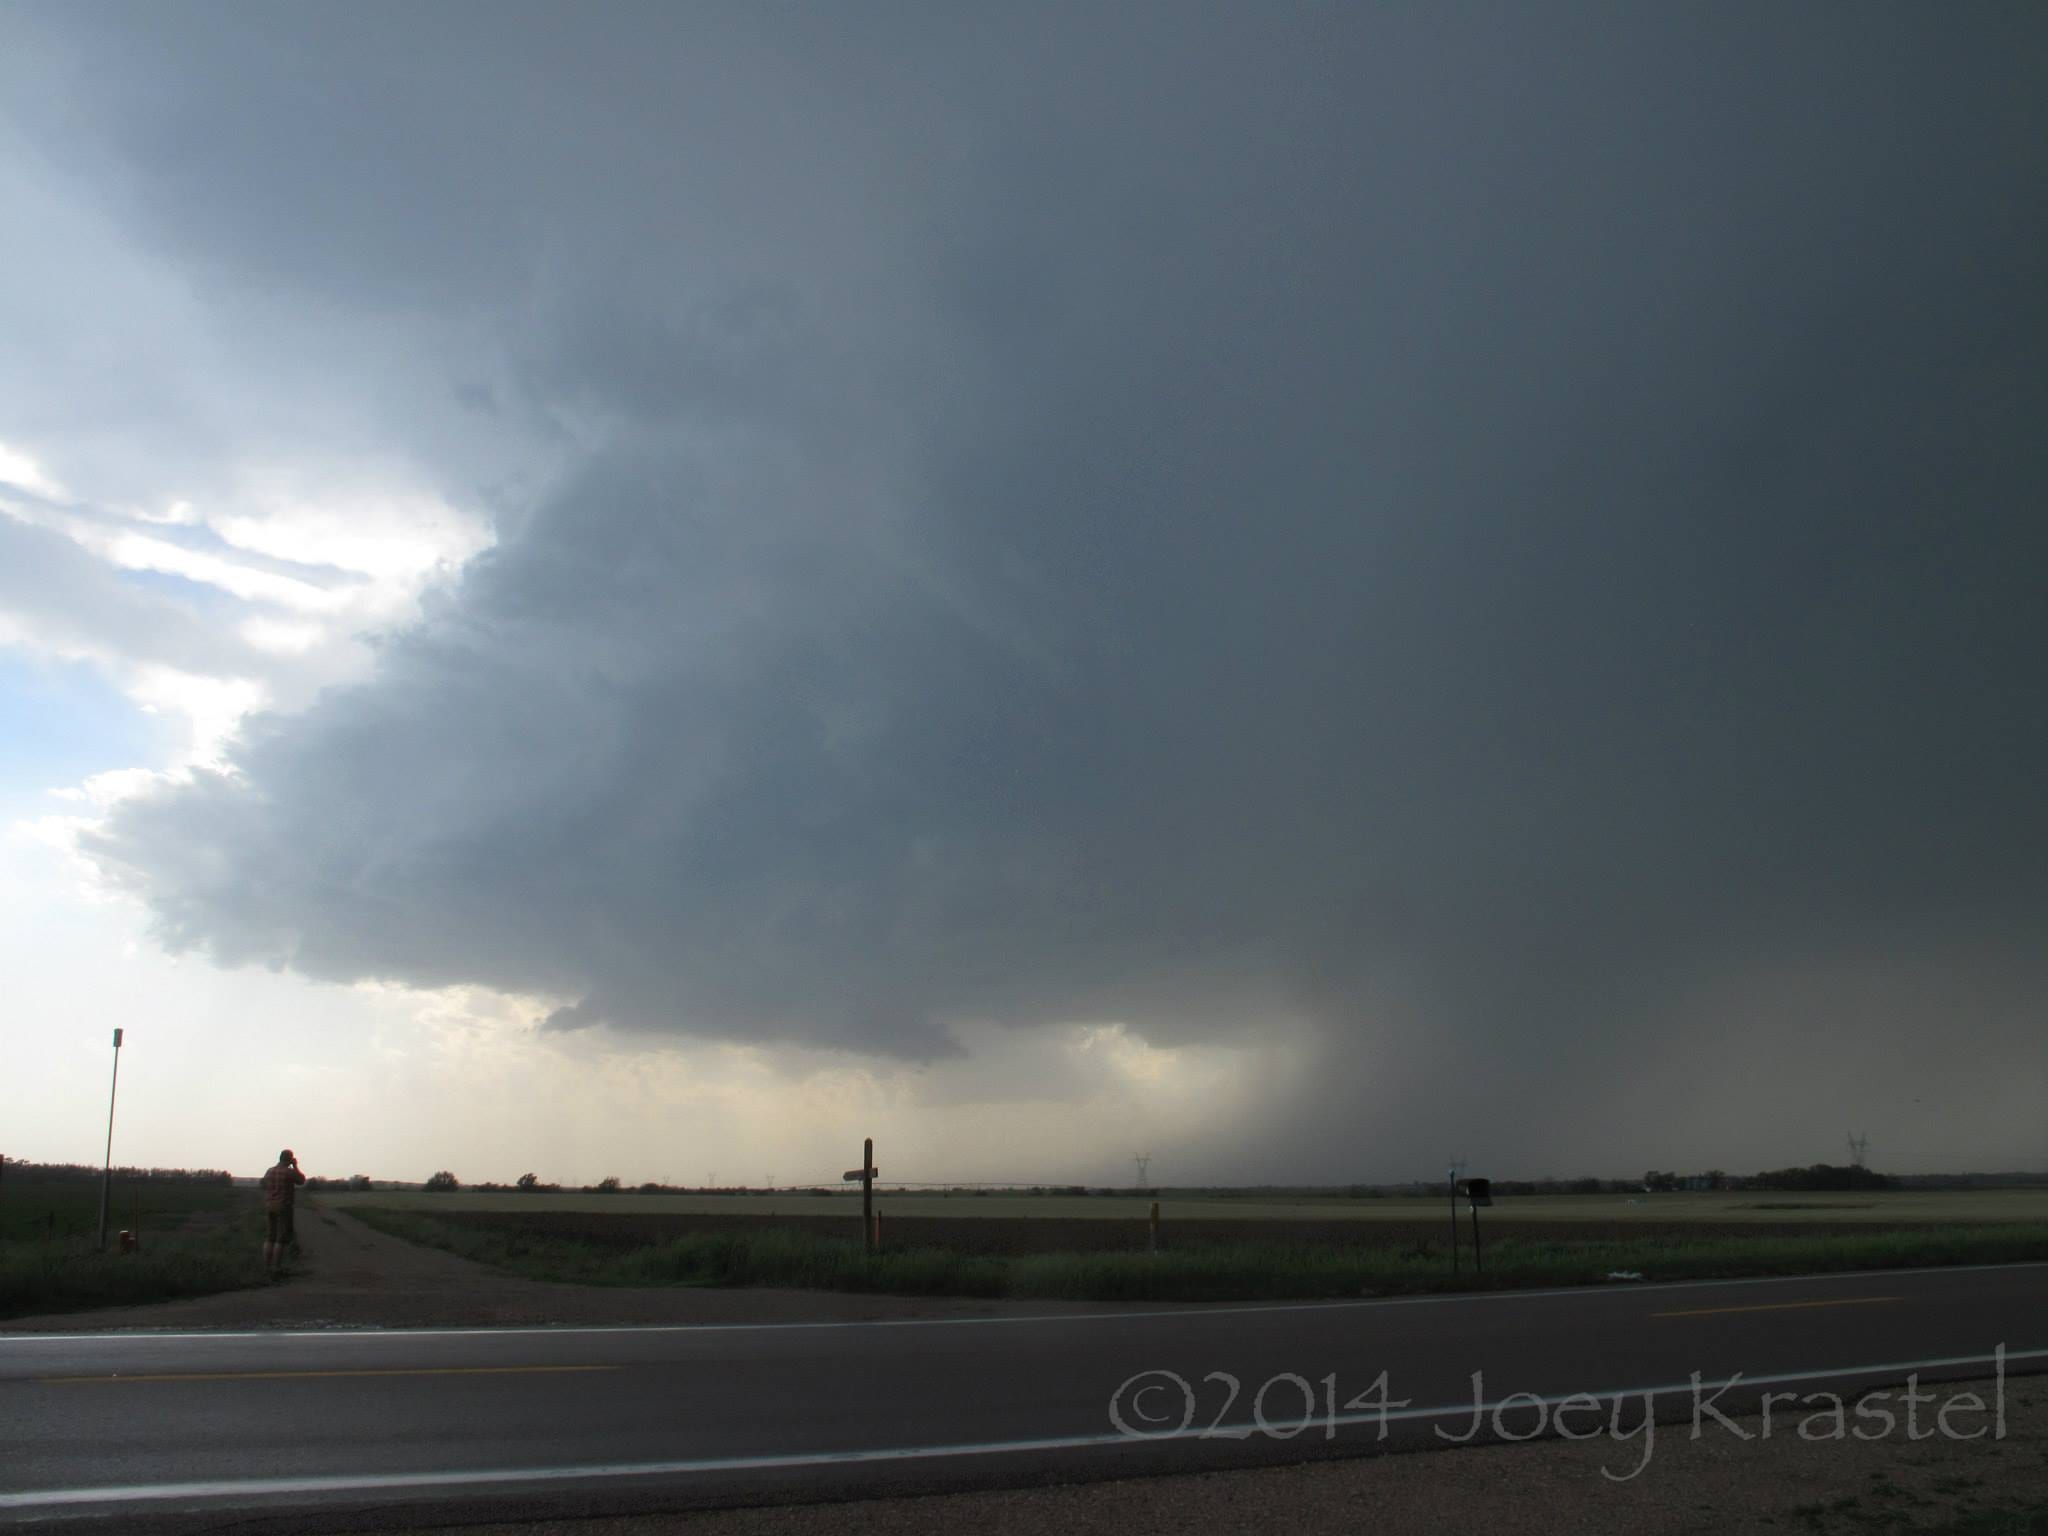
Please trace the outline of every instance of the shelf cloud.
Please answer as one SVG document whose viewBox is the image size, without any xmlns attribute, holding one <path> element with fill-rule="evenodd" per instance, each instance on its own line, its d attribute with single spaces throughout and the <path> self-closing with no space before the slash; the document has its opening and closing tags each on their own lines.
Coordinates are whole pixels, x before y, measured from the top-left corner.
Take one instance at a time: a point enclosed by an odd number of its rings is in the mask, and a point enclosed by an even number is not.
<svg viewBox="0 0 2048 1536">
<path fill-rule="evenodd" d="M 489 521 L 496 539 L 381 640 L 367 674 L 245 724 L 218 764 L 118 805 L 87 847 L 176 948 L 333 979 L 476 985 L 534 998 L 545 1030 L 751 1041 L 935 1063 L 986 1029 L 1115 1024 L 1154 1046 L 1302 1040 L 1318 1068 L 1242 1133 L 1278 1165 L 1430 1134 L 1447 1107 L 1585 1159 L 1620 1125 L 1630 1145 L 1769 1144 L 1792 1096 L 1816 1115 L 1907 1104 L 1924 1083 L 1987 1106 L 2040 1071 L 2048 542 L 2048 175 L 2039 12 L 1787 8 L 1525 14 L 1305 5 L 1249 8 L 278 8 L 258 27 L 149 10 L 15 17 L 50 79 L 93 77 L 66 106 L 32 92 L 16 129 L 105 174 L 109 213 L 216 308 L 409 339 L 324 380 L 434 495 Z"/>
</svg>

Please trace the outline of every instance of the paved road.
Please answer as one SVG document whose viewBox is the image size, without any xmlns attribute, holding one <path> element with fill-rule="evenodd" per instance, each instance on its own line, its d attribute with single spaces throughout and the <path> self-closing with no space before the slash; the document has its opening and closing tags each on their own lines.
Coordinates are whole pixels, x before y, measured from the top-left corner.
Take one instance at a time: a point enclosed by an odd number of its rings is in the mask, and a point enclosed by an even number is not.
<svg viewBox="0 0 2048 1536">
<path fill-rule="evenodd" d="M 1470 1431 L 1481 1402 L 1479 1439 L 1526 1433 L 1572 1393 L 1597 1395 L 1565 1422 L 1583 1433 L 1597 1423 L 1640 1435 L 1646 1402 L 1667 1425 L 1695 1416 L 1694 1372 L 1724 1412 L 1753 1411 L 1765 1389 L 1804 1394 L 1987 1376 L 2048 1370 L 2048 1264 L 1312 1305 L 1148 1310 L 1114 1314 L 755 1326 L 148 1335 L 0 1335 L 0 1522 L 108 1514 L 173 1528 L 235 1512 L 302 1522 L 316 1505 L 326 1521 L 565 1514 L 1133 1474 L 1432 1444 Z"/>
</svg>

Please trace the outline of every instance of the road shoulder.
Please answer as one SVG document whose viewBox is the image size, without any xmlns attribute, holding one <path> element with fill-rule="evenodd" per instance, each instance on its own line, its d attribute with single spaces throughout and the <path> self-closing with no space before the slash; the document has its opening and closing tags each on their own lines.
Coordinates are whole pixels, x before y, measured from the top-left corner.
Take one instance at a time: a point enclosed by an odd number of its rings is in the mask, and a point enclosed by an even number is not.
<svg viewBox="0 0 2048 1536">
<path fill-rule="evenodd" d="M 1230 1531 L 1483 1531 L 1492 1536 L 1668 1536 L 1751 1531 L 1841 1536 L 1910 1531 L 2036 1529 L 1990 1522 L 2011 1511 L 2048 1508 L 2048 1377 L 2005 1379 L 2005 1436 L 1963 1440 L 1925 1433 L 1909 1440 L 1903 1421 L 1884 1439 L 1801 1437 L 1798 1419 L 1778 1419 L 1767 1434 L 1756 1416 L 1732 1416 L 1733 1429 L 1716 1424 L 1663 1426 L 1650 1454 L 1636 1442 L 1546 1440 L 1243 1470 L 1043 1487 L 573 1521 L 438 1527 L 444 1536 L 768 1536 L 975 1531 L 978 1536 L 1122 1536 Z M 1945 1402 L 1966 1391 L 1991 1403 L 1996 1383 L 1943 1383 L 1937 1390 Z"/>
</svg>

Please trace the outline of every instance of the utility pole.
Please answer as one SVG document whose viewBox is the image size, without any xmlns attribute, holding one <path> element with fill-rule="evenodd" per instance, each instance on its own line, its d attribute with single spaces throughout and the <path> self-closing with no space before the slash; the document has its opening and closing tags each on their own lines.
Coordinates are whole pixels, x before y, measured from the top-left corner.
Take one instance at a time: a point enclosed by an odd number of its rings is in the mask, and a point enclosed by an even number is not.
<svg viewBox="0 0 2048 1536">
<path fill-rule="evenodd" d="M 98 1229 L 98 1247 L 103 1252 L 105 1247 L 110 1187 L 111 1146 L 118 1081 L 119 1052 L 123 1041 L 123 1029 L 116 1027 L 113 1032 L 113 1071 L 110 1089 L 109 1112 Z"/>
</svg>

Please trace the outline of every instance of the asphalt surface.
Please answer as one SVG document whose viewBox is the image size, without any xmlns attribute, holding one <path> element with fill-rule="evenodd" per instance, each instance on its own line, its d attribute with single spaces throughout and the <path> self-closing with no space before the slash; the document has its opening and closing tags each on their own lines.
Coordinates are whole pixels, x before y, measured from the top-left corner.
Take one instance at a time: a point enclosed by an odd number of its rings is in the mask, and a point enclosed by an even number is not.
<svg viewBox="0 0 2048 1536">
<path fill-rule="evenodd" d="M 1158 1309 L 1106 1314 L 747 1326 L 0 1336 L 0 1523 L 109 1517 L 171 1530 L 235 1523 L 297 1528 L 611 1512 L 1065 1481 L 1445 1445 L 1556 1430 L 1559 1400 L 1586 1393 L 1562 1424 L 1577 1433 L 1640 1434 L 1646 1409 L 1666 1424 L 1699 1417 L 1701 1400 L 1728 1414 L 1755 1411 L 1765 1390 L 1805 1395 L 2048 1371 L 2048 1264 L 1281 1306 Z"/>
</svg>

